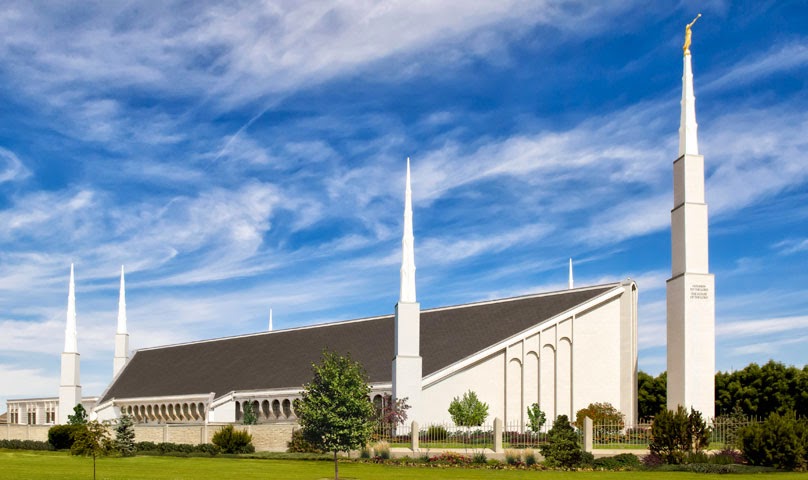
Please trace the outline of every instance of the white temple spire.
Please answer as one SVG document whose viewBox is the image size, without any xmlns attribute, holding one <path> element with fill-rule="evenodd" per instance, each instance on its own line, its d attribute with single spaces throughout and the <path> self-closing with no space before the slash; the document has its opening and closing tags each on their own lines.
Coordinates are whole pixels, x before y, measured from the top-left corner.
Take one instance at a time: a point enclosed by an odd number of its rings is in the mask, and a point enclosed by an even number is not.
<svg viewBox="0 0 808 480">
<path fill-rule="evenodd" d="M 127 328 L 126 306 L 125 293 L 125 288 L 124 267 L 122 264 L 121 269 L 120 284 L 118 309 L 117 326 L 117 334 L 127 334 Z"/>
<path fill-rule="evenodd" d="M 71 262 L 69 285 L 68 300 L 66 318 L 65 339 L 64 352 L 71 353 L 77 353 L 77 334 L 76 317 L 75 294 L 74 271 L 74 266 Z"/>
<path fill-rule="evenodd" d="M 402 262 L 400 274 L 400 302 L 412 303 L 416 303 L 415 275 L 414 248 L 413 222 L 412 219 L 412 197 L 410 175 L 410 159 L 407 157 L 404 220 L 404 227 L 402 241 Z"/>
<path fill-rule="evenodd" d="M 268 331 L 273 331 L 273 317 L 272 308 L 270 308 L 269 312 Z"/>
<path fill-rule="evenodd" d="M 678 154 L 680 158 L 683 155 L 699 155 L 697 130 L 698 126 L 696 121 L 695 98 L 693 84 L 693 78 L 690 52 L 688 47 L 684 54 L 683 60 L 684 64 L 682 81 L 683 83 L 681 103 L 681 113 L 679 135 L 679 149 Z"/>
<path fill-rule="evenodd" d="M 127 332 L 127 318 L 126 311 L 125 288 L 124 267 L 122 264 L 121 270 L 119 300 L 117 324 L 117 328 L 115 338 L 115 347 L 113 363 L 113 377 L 117 376 L 119 372 L 123 369 L 129 359 L 129 336 Z"/>
<path fill-rule="evenodd" d="M 569 290 L 574 288 L 573 273 L 573 265 L 571 257 L 569 260 L 569 273 L 568 286 Z"/>
</svg>

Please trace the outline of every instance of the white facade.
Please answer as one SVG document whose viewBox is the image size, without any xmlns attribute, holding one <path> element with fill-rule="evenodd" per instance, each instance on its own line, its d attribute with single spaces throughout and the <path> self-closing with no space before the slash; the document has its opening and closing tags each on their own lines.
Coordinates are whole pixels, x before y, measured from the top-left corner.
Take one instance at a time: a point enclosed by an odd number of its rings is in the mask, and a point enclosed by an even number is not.
<svg viewBox="0 0 808 480">
<path fill-rule="evenodd" d="M 507 426 L 527 424 L 527 407 L 534 403 L 539 403 L 550 424 L 556 416 L 564 414 L 573 419 L 577 411 L 595 402 L 609 402 L 621 411 L 629 422 L 637 419 L 636 395 L 637 369 L 636 326 L 637 287 L 635 283 L 629 281 L 572 310 L 538 325 L 458 363 L 424 378 L 422 398 L 423 412 L 422 417 L 430 422 L 452 422 L 447 409 L 452 399 L 472 389 L 489 407 L 489 418 L 502 418 Z"/>
</svg>

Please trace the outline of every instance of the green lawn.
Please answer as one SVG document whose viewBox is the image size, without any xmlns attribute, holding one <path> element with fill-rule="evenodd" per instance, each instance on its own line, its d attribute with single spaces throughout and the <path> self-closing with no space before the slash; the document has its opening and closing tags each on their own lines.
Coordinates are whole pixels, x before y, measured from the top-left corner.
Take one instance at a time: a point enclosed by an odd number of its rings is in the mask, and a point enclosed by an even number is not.
<svg viewBox="0 0 808 480">
<path fill-rule="evenodd" d="M 98 460 L 98 479 L 105 479 L 240 479 L 257 479 L 289 480 L 333 478 L 333 463 L 324 461 L 242 459 L 234 458 L 189 458 L 140 456 L 127 458 L 102 458 Z M 340 464 L 341 478 L 366 480 L 403 479 L 533 479 L 539 477 L 544 479 L 617 480 L 637 480 L 641 479 L 662 480 L 725 480 L 764 479 L 773 475 L 735 475 L 725 476 L 684 473 L 648 472 L 559 472 L 505 471 L 449 468 L 445 469 L 401 467 L 344 462 Z M 92 459 L 72 456 L 63 452 L 43 452 L 0 450 L 0 479 L 92 479 Z M 783 473 L 775 475 L 777 479 L 806 478 L 804 474 Z"/>
</svg>

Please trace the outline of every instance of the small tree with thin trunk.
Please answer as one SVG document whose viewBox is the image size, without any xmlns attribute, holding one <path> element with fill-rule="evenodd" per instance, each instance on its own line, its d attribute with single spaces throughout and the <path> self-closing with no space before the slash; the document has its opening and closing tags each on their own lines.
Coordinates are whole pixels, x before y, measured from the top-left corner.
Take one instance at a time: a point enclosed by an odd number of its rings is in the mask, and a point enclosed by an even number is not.
<svg viewBox="0 0 808 480">
<path fill-rule="evenodd" d="M 354 361 L 348 356 L 344 357 L 324 350 L 321 363 L 312 365 L 314 376 L 311 382 L 303 387 L 302 398 L 295 400 L 295 407 L 303 433 L 304 438 L 313 445 L 325 451 L 332 451 L 334 456 L 335 479 L 339 479 L 337 452 L 361 448 L 368 442 L 374 426 L 374 407 L 369 398 L 370 390 L 367 381 L 367 375 L 359 363 Z"/>
<path fill-rule="evenodd" d="M 85 429 L 77 433 L 73 444 L 71 448 L 71 454 L 76 455 L 91 456 L 93 459 L 93 479 L 95 480 L 96 476 L 96 460 L 98 456 L 105 455 L 113 448 L 112 442 L 107 431 L 107 427 L 98 421 L 94 420 L 87 423 Z"/>
</svg>

